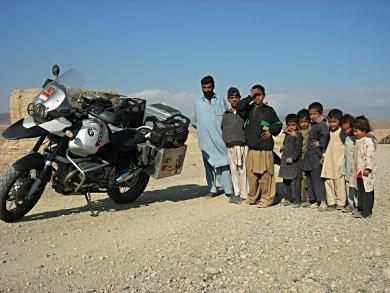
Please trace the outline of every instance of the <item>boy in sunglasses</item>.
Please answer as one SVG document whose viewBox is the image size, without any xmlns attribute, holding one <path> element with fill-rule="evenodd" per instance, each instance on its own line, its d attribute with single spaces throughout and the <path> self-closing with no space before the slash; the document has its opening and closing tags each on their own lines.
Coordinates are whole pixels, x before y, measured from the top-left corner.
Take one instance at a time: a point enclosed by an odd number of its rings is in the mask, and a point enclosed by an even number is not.
<svg viewBox="0 0 390 293">
<path fill-rule="evenodd" d="M 282 131 L 282 124 L 273 108 L 264 103 L 265 95 L 266 97 L 265 88 L 261 85 L 256 85 L 252 87 L 250 96 L 243 99 L 238 103 L 237 108 L 238 113 L 245 120 L 245 126 L 244 130 L 246 142 L 249 148 L 247 160 L 247 173 L 249 188 L 247 199 L 241 202 L 242 205 L 251 205 L 256 204 L 257 207 L 262 208 L 268 207 L 273 203 L 276 192 L 276 185 L 275 181 L 273 153 L 274 143 L 273 136 L 277 136 Z"/>
</svg>

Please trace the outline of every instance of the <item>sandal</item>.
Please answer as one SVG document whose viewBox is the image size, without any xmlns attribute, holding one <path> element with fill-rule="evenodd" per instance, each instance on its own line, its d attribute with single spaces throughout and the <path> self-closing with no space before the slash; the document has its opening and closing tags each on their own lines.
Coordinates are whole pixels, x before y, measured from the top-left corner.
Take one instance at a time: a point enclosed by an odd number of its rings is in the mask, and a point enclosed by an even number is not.
<svg viewBox="0 0 390 293">
<path fill-rule="evenodd" d="M 256 205 L 256 208 L 266 208 L 269 206 L 263 203 L 260 203 Z"/>
<path fill-rule="evenodd" d="M 329 207 L 325 202 L 321 202 L 320 206 L 318 207 L 318 211 L 323 212 L 330 210 L 327 208 Z"/>
<path fill-rule="evenodd" d="M 352 216 L 355 218 L 363 218 L 360 212 L 356 210 L 352 212 Z"/>
<path fill-rule="evenodd" d="M 350 205 L 346 206 L 343 210 L 340 211 L 343 213 L 350 213 L 354 211 L 353 207 L 352 207 Z"/>
<path fill-rule="evenodd" d="M 252 203 L 247 199 L 246 199 L 242 201 L 238 204 L 241 205 L 252 205 Z"/>
</svg>

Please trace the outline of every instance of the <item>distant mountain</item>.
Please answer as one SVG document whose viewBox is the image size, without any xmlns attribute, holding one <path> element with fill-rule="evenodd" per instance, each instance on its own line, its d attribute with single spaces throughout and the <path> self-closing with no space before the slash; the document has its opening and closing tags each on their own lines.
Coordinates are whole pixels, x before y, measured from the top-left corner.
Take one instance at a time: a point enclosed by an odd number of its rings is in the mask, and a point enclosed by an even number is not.
<svg viewBox="0 0 390 293">
<path fill-rule="evenodd" d="M 372 128 L 377 129 L 390 129 L 390 120 L 372 120 L 371 123 Z"/>
<path fill-rule="evenodd" d="M 9 125 L 10 123 L 10 113 L 0 113 L 0 125 Z"/>
</svg>

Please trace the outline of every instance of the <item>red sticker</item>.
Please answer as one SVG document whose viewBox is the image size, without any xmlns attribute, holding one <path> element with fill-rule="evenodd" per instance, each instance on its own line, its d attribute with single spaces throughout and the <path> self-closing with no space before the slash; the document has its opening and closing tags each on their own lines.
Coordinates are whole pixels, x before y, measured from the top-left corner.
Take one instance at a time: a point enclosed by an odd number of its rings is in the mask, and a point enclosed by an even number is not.
<svg viewBox="0 0 390 293">
<path fill-rule="evenodd" d="M 52 86 L 50 86 L 50 87 L 46 89 L 46 90 L 42 92 L 40 96 L 43 100 L 47 101 L 54 92 L 55 92 L 56 88 Z"/>
</svg>

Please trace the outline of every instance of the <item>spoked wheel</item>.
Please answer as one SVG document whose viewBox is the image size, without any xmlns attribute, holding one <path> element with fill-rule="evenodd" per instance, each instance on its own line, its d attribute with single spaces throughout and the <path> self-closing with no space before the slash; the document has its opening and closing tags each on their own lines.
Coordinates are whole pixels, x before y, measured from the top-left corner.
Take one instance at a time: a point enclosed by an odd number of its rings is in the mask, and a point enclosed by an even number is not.
<svg viewBox="0 0 390 293">
<path fill-rule="evenodd" d="M 11 222 L 20 219 L 32 209 L 41 197 L 45 187 L 45 182 L 41 183 L 36 192 L 29 196 L 27 196 L 28 192 L 41 170 L 32 169 L 24 171 L 17 171 L 12 165 L 5 173 L 1 179 L 0 184 L 0 219 L 7 222 Z"/>
<path fill-rule="evenodd" d="M 145 189 L 147 185 L 149 180 L 149 176 L 144 173 L 140 173 L 139 175 L 134 177 L 128 181 L 116 187 L 108 188 L 108 194 L 110 198 L 116 203 L 121 204 L 130 203 L 134 201 L 142 194 Z"/>
</svg>

